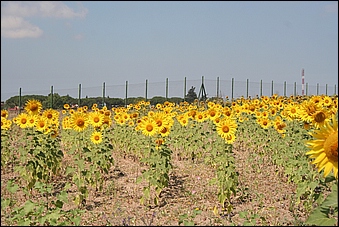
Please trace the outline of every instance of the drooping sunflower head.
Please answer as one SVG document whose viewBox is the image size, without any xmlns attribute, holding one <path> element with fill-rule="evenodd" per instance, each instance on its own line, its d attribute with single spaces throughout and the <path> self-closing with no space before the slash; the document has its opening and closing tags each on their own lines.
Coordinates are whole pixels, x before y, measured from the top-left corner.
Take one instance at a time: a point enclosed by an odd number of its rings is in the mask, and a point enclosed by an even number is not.
<svg viewBox="0 0 339 227">
<path fill-rule="evenodd" d="M 40 101 L 32 99 L 33 100 L 28 100 L 26 103 L 25 107 L 24 108 L 27 112 L 29 114 L 35 115 L 40 113 L 40 112 L 42 108 L 42 103 Z"/>
<path fill-rule="evenodd" d="M 327 122 L 317 130 L 309 134 L 314 137 L 314 140 L 306 141 L 306 146 L 312 149 L 305 154 L 310 155 L 310 158 L 313 158 L 312 164 L 315 164 L 319 172 L 324 169 L 324 177 L 326 177 L 332 170 L 335 177 L 338 178 L 338 123 L 334 114 L 331 120 L 331 122 Z"/>
</svg>

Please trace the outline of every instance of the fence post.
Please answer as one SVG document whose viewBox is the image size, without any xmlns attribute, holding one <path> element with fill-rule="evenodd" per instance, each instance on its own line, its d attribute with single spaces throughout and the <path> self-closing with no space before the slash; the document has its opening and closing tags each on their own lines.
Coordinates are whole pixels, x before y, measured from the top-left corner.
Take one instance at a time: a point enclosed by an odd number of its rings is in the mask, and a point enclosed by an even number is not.
<svg viewBox="0 0 339 227">
<path fill-rule="evenodd" d="M 21 88 L 19 88 L 19 113 L 21 113 L 22 97 L 21 94 Z"/>
<path fill-rule="evenodd" d="M 102 105 L 105 106 L 105 82 L 103 82 L 103 90 L 102 101 Z"/>
<path fill-rule="evenodd" d="M 308 83 L 306 83 L 306 96 L 308 96 Z"/>
<path fill-rule="evenodd" d="M 247 79 L 246 84 L 246 97 L 249 98 L 248 94 L 249 86 L 249 79 Z"/>
<path fill-rule="evenodd" d="M 334 95 L 336 95 L 336 83 L 334 86 Z"/>
<path fill-rule="evenodd" d="M 294 95 L 296 98 L 297 92 L 297 86 L 295 81 L 294 86 Z"/>
<path fill-rule="evenodd" d="M 272 79 L 271 92 L 271 97 L 273 97 L 274 91 L 274 86 L 273 81 Z"/>
<path fill-rule="evenodd" d="M 186 77 L 184 77 L 184 99 L 183 99 L 185 102 L 186 92 Z"/>
<path fill-rule="evenodd" d="M 317 83 L 317 95 L 319 95 L 319 83 Z"/>
<path fill-rule="evenodd" d="M 127 95 L 128 85 L 128 81 L 126 81 L 125 92 L 125 107 L 127 107 Z"/>
<path fill-rule="evenodd" d="M 50 106 L 53 110 L 53 86 L 51 86 L 51 101 Z"/>
<path fill-rule="evenodd" d="M 148 81 L 146 78 L 145 91 L 145 100 L 147 103 L 147 99 L 148 87 Z M 126 98 L 127 100 L 127 96 L 126 94 Z"/>
<path fill-rule="evenodd" d="M 284 95 L 286 98 L 286 81 L 284 81 Z"/>
<path fill-rule="evenodd" d="M 78 105 L 80 108 L 81 102 L 81 84 L 79 84 L 78 93 Z"/>
<path fill-rule="evenodd" d="M 262 79 L 260 82 L 260 99 L 262 96 Z"/>
<path fill-rule="evenodd" d="M 168 78 L 166 78 L 166 100 L 168 100 Z"/>
<path fill-rule="evenodd" d="M 231 89 L 231 93 L 232 91 L 231 95 L 231 99 L 233 102 L 234 94 L 234 78 L 232 78 Z"/>
<path fill-rule="evenodd" d="M 217 77 L 217 91 L 216 96 L 217 94 L 217 100 L 219 97 L 219 77 Z"/>
</svg>

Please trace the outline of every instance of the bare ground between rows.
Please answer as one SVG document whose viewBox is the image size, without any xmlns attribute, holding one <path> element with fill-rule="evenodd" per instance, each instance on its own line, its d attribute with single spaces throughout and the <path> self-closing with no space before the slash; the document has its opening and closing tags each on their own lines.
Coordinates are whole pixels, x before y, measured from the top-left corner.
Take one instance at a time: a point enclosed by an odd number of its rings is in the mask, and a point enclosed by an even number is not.
<svg viewBox="0 0 339 227">
<path fill-rule="evenodd" d="M 203 163 L 194 163 L 190 160 L 180 160 L 174 157 L 172 160 L 173 168 L 170 173 L 170 180 L 169 185 L 161 194 L 159 206 L 150 207 L 141 205 L 139 201 L 142 196 L 142 191 L 145 183 L 135 184 L 136 179 L 141 173 L 142 169 L 147 168 L 131 158 L 114 154 L 115 165 L 105 177 L 104 190 L 100 192 L 91 189 L 85 205 L 80 225 L 129 225 L 136 226 L 157 225 L 174 226 L 179 225 L 179 219 L 181 215 L 187 214 L 195 224 L 200 226 L 211 225 L 243 225 L 245 220 L 239 217 L 239 212 L 246 211 L 250 214 L 258 214 L 260 218 L 256 218 L 256 225 L 296 225 L 296 219 L 290 209 L 290 197 L 294 195 L 296 189 L 295 185 L 287 183 L 285 179 L 277 174 L 277 167 L 264 160 L 257 162 L 250 161 L 249 157 L 252 151 L 245 148 L 239 143 L 235 143 L 233 150 L 236 162 L 236 170 L 239 175 L 238 195 L 232 197 L 231 202 L 234 208 L 229 217 L 222 208 L 217 199 L 217 187 L 208 183 L 214 176 L 214 170 Z M 14 173 L 4 173 L 2 168 L 1 183 L 1 192 L 5 194 L 4 190 L 8 179 L 13 179 Z M 17 200 L 24 204 L 26 199 L 24 193 L 16 193 Z M 76 208 L 73 203 L 63 205 L 65 210 Z M 302 222 L 305 218 L 305 214 L 299 211 L 297 219 Z M 193 218 L 192 214 L 195 209 L 203 211 Z M 1 225 L 7 225 L 2 213 L 1 218 Z M 76 190 L 75 186 L 69 190 L 70 195 L 74 194 Z M 216 205 L 218 214 L 212 211 Z M 37 200 L 41 195 L 35 194 Z M 61 182 L 68 179 L 60 179 Z"/>
</svg>

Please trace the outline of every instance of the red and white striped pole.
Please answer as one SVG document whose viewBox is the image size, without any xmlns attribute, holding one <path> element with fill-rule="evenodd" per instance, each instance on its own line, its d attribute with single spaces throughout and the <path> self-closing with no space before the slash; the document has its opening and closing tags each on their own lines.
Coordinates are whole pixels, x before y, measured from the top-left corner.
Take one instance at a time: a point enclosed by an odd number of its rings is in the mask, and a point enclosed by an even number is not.
<svg viewBox="0 0 339 227">
<path fill-rule="evenodd" d="M 304 95 L 304 69 L 302 69 L 302 95 Z"/>
</svg>

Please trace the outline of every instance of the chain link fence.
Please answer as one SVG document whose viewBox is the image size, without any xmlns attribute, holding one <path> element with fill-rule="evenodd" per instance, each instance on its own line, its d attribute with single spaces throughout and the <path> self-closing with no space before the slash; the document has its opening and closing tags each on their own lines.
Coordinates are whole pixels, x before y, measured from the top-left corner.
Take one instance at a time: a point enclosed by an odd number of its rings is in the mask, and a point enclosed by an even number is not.
<svg viewBox="0 0 339 227">
<path fill-rule="evenodd" d="M 6 93 L 1 93 L 2 101 L 6 101 L 2 97 L 7 97 L 31 95 L 47 95 L 56 93 L 62 96 L 70 95 L 68 96 L 79 99 L 83 98 L 96 97 L 121 98 L 126 99 L 132 97 L 144 97 L 146 100 L 156 96 L 168 98 L 175 97 L 184 98 L 190 88 L 194 87 L 197 95 L 206 94 L 207 98 L 217 97 L 220 98 L 231 98 L 265 96 L 272 96 L 274 93 L 280 96 L 303 95 L 319 95 L 323 94 L 328 95 L 337 95 L 337 84 L 326 85 L 319 85 L 321 84 L 311 85 L 305 83 L 303 92 L 302 90 L 302 84 L 284 82 L 283 84 L 279 83 L 258 81 L 260 82 L 249 81 L 249 78 L 245 81 L 238 81 L 233 78 L 229 80 L 220 80 L 218 76 L 215 80 L 204 80 L 203 76 L 200 80 L 189 80 L 171 81 L 167 79 L 163 82 L 150 82 L 147 80 L 143 83 L 134 84 L 127 81 L 125 84 L 117 85 L 112 85 L 104 83 L 91 87 L 82 87 L 80 83 L 78 87 L 70 89 L 56 88 L 53 86 L 44 90 L 26 91 L 19 88 L 18 92 Z"/>
</svg>

